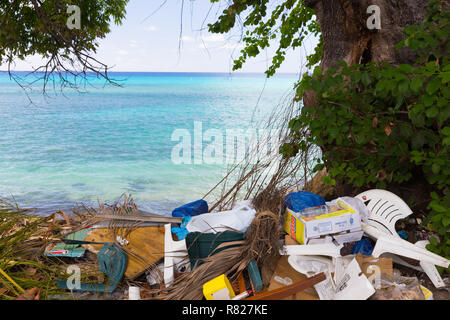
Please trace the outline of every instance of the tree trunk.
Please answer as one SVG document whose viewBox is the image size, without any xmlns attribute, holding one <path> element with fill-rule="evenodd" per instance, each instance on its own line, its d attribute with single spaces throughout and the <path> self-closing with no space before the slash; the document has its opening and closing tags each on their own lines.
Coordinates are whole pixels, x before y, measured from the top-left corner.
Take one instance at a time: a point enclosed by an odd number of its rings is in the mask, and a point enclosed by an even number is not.
<svg viewBox="0 0 450 320">
<path fill-rule="evenodd" d="M 372 62 L 378 63 L 385 61 L 392 64 L 413 63 L 416 58 L 415 54 L 407 48 L 398 50 L 394 47 L 404 38 L 403 29 L 407 26 L 419 23 L 424 20 L 428 1 L 424 0 L 305 0 L 306 5 L 314 9 L 322 32 L 324 48 L 321 66 L 324 71 L 337 65 L 337 61 L 344 60 L 348 65 Z M 428 198 L 427 184 L 422 172 L 417 172 L 418 176 L 406 185 L 402 186 L 388 185 L 389 189 L 408 201 L 412 193 L 422 190 L 418 193 Z M 377 5 L 380 9 L 380 18 L 381 22 L 380 29 L 368 29 L 367 22 L 372 14 L 367 12 L 368 6 Z M 339 184 L 336 195 L 354 195 L 362 191 L 344 184 Z M 317 100 L 314 92 L 310 91 L 305 93 L 303 101 L 305 106 L 317 106 Z M 422 207 L 413 205 L 413 209 L 424 210 L 423 204 L 428 202 L 424 199 L 415 198 L 414 204 L 422 203 Z"/>
<path fill-rule="evenodd" d="M 394 64 L 411 63 L 415 61 L 415 54 L 407 48 L 398 50 L 394 47 L 404 38 L 403 30 L 406 26 L 419 23 L 424 19 L 427 4 L 426 0 L 305 0 L 306 5 L 315 10 L 318 22 L 321 28 L 324 46 L 321 66 L 324 71 L 337 65 L 338 61 L 343 60 L 349 65 L 360 63 L 367 63 L 373 61 L 378 63 L 384 61 Z M 370 5 L 377 5 L 380 9 L 381 29 L 370 30 L 367 26 L 367 21 L 371 15 L 367 10 Z M 307 107 L 316 105 L 316 97 L 313 91 L 304 94 L 304 103 Z"/>
<path fill-rule="evenodd" d="M 324 70 L 333 67 L 340 60 L 344 60 L 349 64 L 386 61 L 393 64 L 408 63 L 414 62 L 415 58 L 414 54 L 408 49 L 396 50 L 395 45 L 403 39 L 403 29 L 407 26 L 423 21 L 426 11 L 427 1 L 423 0 L 306 0 L 306 4 L 315 10 L 322 32 L 324 43 L 323 57 L 321 65 Z M 381 29 L 369 29 L 366 24 L 371 14 L 366 12 L 370 5 L 377 5 L 380 9 Z"/>
</svg>

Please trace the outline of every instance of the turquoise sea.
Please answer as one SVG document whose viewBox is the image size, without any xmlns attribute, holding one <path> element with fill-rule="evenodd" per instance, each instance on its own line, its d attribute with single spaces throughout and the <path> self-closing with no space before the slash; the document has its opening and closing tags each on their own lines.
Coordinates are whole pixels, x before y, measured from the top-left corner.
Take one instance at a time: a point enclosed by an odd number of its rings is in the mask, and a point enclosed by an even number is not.
<svg viewBox="0 0 450 320">
<path fill-rule="evenodd" d="M 180 204 L 200 198 L 224 176 L 226 164 L 174 164 L 170 153 L 179 142 L 170 139 L 175 129 L 186 129 L 193 134 L 195 120 L 201 122 L 203 131 L 212 128 L 220 130 L 249 127 L 265 117 L 291 92 L 296 79 L 296 75 L 279 75 L 267 80 L 263 74 L 138 73 L 113 73 L 112 77 L 120 81 L 121 87 L 105 85 L 103 81 L 91 78 L 90 85 L 82 92 L 64 89 L 63 94 L 49 87 L 47 96 L 42 95 L 40 83 L 35 83 L 33 92 L 26 94 L 5 72 L 0 72 L 0 197 L 10 199 L 13 195 L 19 206 L 37 208 L 43 213 L 69 208 L 78 203 L 91 204 L 116 201 L 123 193 L 131 194 L 141 209 L 167 215 Z"/>
</svg>

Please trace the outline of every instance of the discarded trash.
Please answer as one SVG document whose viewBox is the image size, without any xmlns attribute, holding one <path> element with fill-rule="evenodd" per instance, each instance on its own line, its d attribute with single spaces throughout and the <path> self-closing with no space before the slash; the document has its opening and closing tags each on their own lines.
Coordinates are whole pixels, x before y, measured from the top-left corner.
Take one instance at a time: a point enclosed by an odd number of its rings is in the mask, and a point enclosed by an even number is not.
<svg viewBox="0 0 450 320">
<path fill-rule="evenodd" d="M 362 272 L 356 259 L 353 259 L 350 263 L 345 270 L 344 274 L 337 278 L 336 289 L 334 300 L 366 300 L 375 293 L 375 290 L 371 283 L 367 278 Z"/>
<path fill-rule="evenodd" d="M 68 244 L 62 242 L 55 244 L 51 249 L 47 248 L 44 254 L 46 256 L 61 257 L 65 257 L 78 258 L 84 255 L 86 249 L 78 244 Z M 66 239 L 77 240 L 81 241 L 85 239 L 87 235 L 91 230 L 90 228 L 86 228 L 73 233 L 66 236 Z"/>
<path fill-rule="evenodd" d="M 230 300 L 240 300 L 244 299 L 252 294 L 254 292 L 251 290 L 247 290 L 243 292 L 238 295 L 237 295 Z"/>
<path fill-rule="evenodd" d="M 326 203 L 329 205 L 336 205 L 336 200 L 340 199 L 344 201 L 352 208 L 358 212 L 360 216 L 362 222 L 368 223 L 368 218 L 369 218 L 371 214 L 368 208 L 360 198 L 344 196 Z"/>
<path fill-rule="evenodd" d="M 176 234 L 178 240 L 183 240 L 189 232 L 186 228 L 187 225 L 191 218 L 192 217 L 187 216 L 182 218 L 182 221 L 179 227 L 174 227 L 171 229 L 172 233 Z"/>
<path fill-rule="evenodd" d="M 128 292 L 129 294 L 129 300 L 141 300 L 140 292 L 140 288 L 136 286 L 129 286 Z"/>
<path fill-rule="evenodd" d="M 79 287 L 75 286 L 70 289 L 66 280 L 56 280 L 59 288 L 64 289 L 69 289 L 82 291 L 103 292 L 111 293 L 116 289 L 124 274 L 127 262 L 127 256 L 125 252 L 115 244 L 109 244 L 107 242 L 97 256 L 100 266 L 100 270 L 108 276 L 108 280 L 107 283 L 81 283 Z"/>
<path fill-rule="evenodd" d="M 87 235 L 86 240 L 92 242 L 111 243 L 116 240 L 115 233 L 126 239 L 128 243 L 126 246 L 128 258 L 127 265 L 124 276 L 129 279 L 132 280 L 142 274 L 152 265 L 164 257 L 164 236 L 165 230 L 163 226 L 157 225 L 158 226 L 134 227 L 128 232 L 126 228 L 115 228 L 116 231 L 110 228 L 94 229 Z M 96 254 L 103 246 L 103 244 L 99 245 L 95 244 L 87 244 L 85 247 Z"/>
<path fill-rule="evenodd" d="M 116 240 L 121 246 L 125 246 L 129 244 L 128 240 L 127 239 L 123 239 L 119 234 L 116 238 Z"/>
<path fill-rule="evenodd" d="M 255 260 L 252 260 L 247 267 L 248 273 L 250 279 L 250 283 L 252 287 L 252 292 L 257 293 L 261 291 L 263 287 L 263 284 L 259 270 Z"/>
<path fill-rule="evenodd" d="M 146 271 L 146 277 L 147 281 L 150 286 L 154 285 L 159 284 L 164 281 L 163 280 L 164 268 L 164 263 L 159 263 L 156 267 Z"/>
<path fill-rule="evenodd" d="M 294 212 L 298 212 L 306 208 L 315 207 L 325 205 L 325 199 L 320 196 L 310 192 L 304 191 L 293 192 L 289 194 L 284 198 L 284 202 L 288 209 Z"/>
<path fill-rule="evenodd" d="M 361 269 L 364 274 L 372 284 L 375 289 L 379 289 L 381 286 L 380 280 L 383 273 L 389 276 L 392 276 L 394 272 L 393 267 L 392 259 L 388 258 L 376 258 L 372 256 L 364 256 L 358 253 L 355 257 Z"/>
<path fill-rule="evenodd" d="M 373 247 L 369 239 L 368 238 L 364 238 L 357 242 L 356 242 L 351 252 L 351 254 L 355 254 L 360 253 L 363 255 L 367 256 L 371 256 L 373 251 Z"/>
<path fill-rule="evenodd" d="M 291 278 L 287 277 L 283 278 L 279 276 L 275 276 L 274 279 L 276 281 L 286 286 L 291 285 L 293 282 Z"/>
<path fill-rule="evenodd" d="M 326 243 L 324 244 L 298 245 L 285 245 L 280 252 L 281 255 L 321 255 L 333 257 L 341 257 L 340 250 L 344 247 L 341 245 L 337 246 L 332 243 Z"/>
<path fill-rule="evenodd" d="M 357 231 L 356 238 L 352 237 L 346 240 L 351 241 L 357 241 L 362 237 L 360 216 L 358 212 L 342 199 L 337 199 L 336 206 L 328 211 L 329 213 L 314 215 L 310 215 L 306 217 L 302 215 L 302 211 L 298 212 L 295 212 L 288 208 L 287 208 L 284 220 L 284 231 L 289 234 L 301 244 L 306 244 L 312 239 L 316 239 L 326 235 L 337 234 L 344 232 L 353 233 Z M 345 238 L 341 238 L 341 241 L 345 241 Z"/>
<path fill-rule="evenodd" d="M 234 291 L 227 277 L 223 274 L 209 281 L 203 285 L 203 291 L 204 295 L 207 300 L 231 300 L 235 295 Z"/>
<path fill-rule="evenodd" d="M 371 300 L 425 300 L 424 294 L 418 282 L 417 278 L 413 277 L 400 277 L 398 278 L 382 275 L 381 280 L 381 288 L 377 290 L 375 294 L 371 298 Z"/>
<path fill-rule="evenodd" d="M 373 256 L 378 257 L 383 253 L 388 252 L 421 261 L 426 262 L 446 268 L 450 265 L 450 261 L 447 259 L 415 245 L 398 237 L 393 236 L 381 231 L 374 227 L 363 223 L 362 225 L 364 232 L 373 238 L 375 238 L 377 241 L 372 254 Z"/>
<path fill-rule="evenodd" d="M 173 240 L 171 230 L 171 224 L 166 224 L 165 227 L 164 250 L 164 282 L 166 286 L 170 286 L 174 280 L 175 268 L 181 271 L 181 269 L 189 269 L 189 261 L 186 257 L 187 253 L 186 240 L 176 241 Z"/>
<path fill-rule="evenodd" d="M 400 231 L 397 232 L 397 233 L 402 239 L 407 240 L 408 238 L 408 233 L 406 231 L 402 230 Z"/>
<path fill-rule="evenodd" d="M 279 277 L 283 279 L 288 278 L 292 279 L 292 284 L 297 282 L 302 281 L 308 278 L 306 275 L 299 272 L 292 267 L 288 261 L 290 257 L 286 256 L 281 256 L 276 266 L 269 285 L 267 289 L 268 291 L 272 291 L 286 286 L 287 285 L 281 284 L 274 279 L 275 277 Z M 320 300 L 316 290 L 313 286 L 295 294 L 295 296 L 287 297 L 283 299 L 290 300 L 292 299 L 297 300 Z M 302 256 L 305 258 L 309 258 L 309 256 Z M 293 241 L 293 240 L 289 237 Z"/>
<path fill-rule="evenodd" d="M 382 228 L 382 231 L 394 236 L 400 238 L 395 229 L 395 224 L 399 219 L 403 219 L 412 214 L 412 212 L 408 205 L 399 197 L 393 193 L 385 190 L 375 189 L 363 192 L 355 197 L 364 202 L 370 211 L 370 215 L 367 223 L 372 226 Z"/>
<path fill-rule="evenodd" d="M 275 300 L 282 299 L 294 295 L 299 292 L 311 287 L 325 280 L 326 279 L 325 274 L 321 273 L 305 280 L 297 282 L 291 285 L 266 292 L 262 292 L 246 299 L 247 300 Z"/>
<path fill-rule="evenodd" d="M 445 284 L 441 276 L 438 271 L 434 265 L 428 262 L 420 261 L 420 265 L 431 281 L 436 288 L 441 288 L 445 287 Z M 424 248 L 429 244 L 429 240 L 422 240 L 424 241 L 419 241 L 414 244 L 419 247 Z"/>
<path fill-rule="evenodd" d="M 218 234 L 211 233 L 207 233 L 193 232 L 189 233 L 185 239 L 191 265 L 191 269 L 194 269 L 203 263 L 202 259 L 214 254 L 218 253 L 226 248 L 231 248 L 240 244 L 236 244 L 237 241 L 244 241 L 244 234 L 232 231 L 225 231 Z M 222 246 L 221 249 L 217 247 Z"/>
<path fill-rule="evenodd" d="M 289 264 L 291 265 L 294 270 L 305 275 L 309 278 L 314 276 L 322 272 L 327 278 L 323 281 L 314 285 L 320 300 L 334 300 L 334 285 L 331 274 L 334 270 L 334 266 L 332 260 L 328 258 L 315 256 L 299 256 L 291 255 L 288 259 Z"/>
<path fill-rule="evenodd" d="M 357 242 L 361 239 L 363 235 L 363 231 L 361 229 L 360 231 L 344 232 L 339 233 L 330 235 L 322 236 L 318 238 L 313 238 L 308 240 L 307 244 L 315 244 L 330 243 L 335 242 L 340 245 Z"/>
<path fill-rule="evenodd" d="M 421 285 L 420 284 L 420 288 L 423 294 L 424 294 L 425 300 L 434 300 L 433 295 L 433 293 L 428 289 Z"/>
<path fill-rule="evenodd" d="M 204 200 L 198 200 L 181 206 L 177 208 L 172 211 L 172 216 L 175 217 L 185 217 L 196 216 L 200 214 L 208 213 L 208 205 L 206 201 Z"/>
<path fill-rule="evenodd" d="M 256 210 L 252 208 L 249 201 L 240 201 L 231 211 L 227 211 L 203 214 L 192 217 L 185 227 L 190 232 L 201 232 L 216 233 L 232 229 L 241 232 L 245 232 L 256 214 Z"/>
</svg>

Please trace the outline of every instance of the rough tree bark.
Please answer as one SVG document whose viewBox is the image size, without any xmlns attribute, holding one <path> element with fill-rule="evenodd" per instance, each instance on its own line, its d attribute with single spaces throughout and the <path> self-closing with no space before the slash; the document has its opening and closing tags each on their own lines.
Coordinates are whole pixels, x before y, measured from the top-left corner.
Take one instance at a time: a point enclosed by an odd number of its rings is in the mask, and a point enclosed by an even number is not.
<svg viewBox="0 0 450 320">
<path fill-rule="evenodd" d="M 414 61 L 415 57 L 413 53 L 407 49 L 396 50 L 394 46 L 404 38 L 402 30 L 407 26 L 423 21 L 426 10 L 427 1 L 423 0 L 305 0 L 306 5 L 315 10 L 318 22 L 321 28 L 324 45 L 321 67 L 324 71 L 337 65 L 337 61 L 344 60 L 349 65 L 357 63 L 377 62 L 386 61 L 393 64 L 410 63 Z M 371 5 L 377 5 L 380 9 L 381 29 L 368 30 L 367 21 L 370 16 L 367 12 L 367 8 Z M 316 98 L 313 92 L 308 92 L 304 98 L 304 105 L 315 105 Z"/>
<path fill-rule="evenodd" d="M 406 26 L 419 23 L 424 19 L 427 1 L 423 0 L 305 0 L 306 4 L 316 11 L 317 18 L 323 34 L 324 46 L 322 65 L 324 70 L 336 65 L 337 61 L 344 60 L 348 64 L 363 63 L 373 61 L 378 62 L 385 61 L 396 64 L 413 62 L 415 57 L 408 49 L 396 50 L 394 46 L 404 38 L 403 30 Z M 370 16 L 367 12 L 367 8 L 372 5 L 377 5 L 380 9 L 381 29 L 368 30 L 367 21 Z"/>
</svg>

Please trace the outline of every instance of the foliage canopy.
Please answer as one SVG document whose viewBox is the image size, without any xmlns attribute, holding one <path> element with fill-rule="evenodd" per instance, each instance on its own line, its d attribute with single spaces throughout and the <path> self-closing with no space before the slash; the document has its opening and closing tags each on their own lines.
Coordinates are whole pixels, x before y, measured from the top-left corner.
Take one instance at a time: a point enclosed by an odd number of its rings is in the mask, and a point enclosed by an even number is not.
<svg viewBox="0 0 450 320">
<path fill-rule="evenodd" d="M 95 1 L 73 0 L 0 0 L 0 64 L 7 64 L 10 71 L 16 59 L 24 60 L 27 56 L 40 55 L 47 61 L 41 66 L 37 67 L 35 71 L 41 71 L 45 83 L 44 88 L 48 81 L 56 75 L 64 85 L 75 85 L 69 80 L 68 75 L 75 76 L 85 76 L 87 72 L 93 72 L 102 77 L 108 79 L 107 73 L 108 67 L 93 57 L 98 45 L 98 40 L 105 37 L 110 31 L 110 23 L 121 24 L 126 12 L 125 7 L 129 0 L 113 0 Z M 80 29 L 67 27 L 67 22 L 71 15 L 67 8 L 74 5 L 80 7 Z"/>
</svg>

